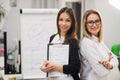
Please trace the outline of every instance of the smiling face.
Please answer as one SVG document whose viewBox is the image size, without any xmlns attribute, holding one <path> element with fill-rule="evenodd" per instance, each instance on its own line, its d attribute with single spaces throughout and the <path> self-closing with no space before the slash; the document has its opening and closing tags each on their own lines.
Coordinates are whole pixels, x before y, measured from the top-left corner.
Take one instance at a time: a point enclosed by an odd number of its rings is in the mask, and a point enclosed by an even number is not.
<svg viewBox="0 0 120 80">
<path fill-rule="evenodd" d="M 67 13 L 63 12 L 60 16 L 59 18 L 58 25 L 60 30 L 60 34 L 63 35 L 65 35 L 67 32 L 71 27 L 71 22 L 72 24 L 70 17 Z"/>
<path fill-rule="evenodd" d="M 96 14 L 90 14 L 87 18 L 87 28 L 88 32 L 95 36 L 98 36 L 98 34 L 100 30 L 101 26 L 101 22 L 98 15 Z"/>
</svg>

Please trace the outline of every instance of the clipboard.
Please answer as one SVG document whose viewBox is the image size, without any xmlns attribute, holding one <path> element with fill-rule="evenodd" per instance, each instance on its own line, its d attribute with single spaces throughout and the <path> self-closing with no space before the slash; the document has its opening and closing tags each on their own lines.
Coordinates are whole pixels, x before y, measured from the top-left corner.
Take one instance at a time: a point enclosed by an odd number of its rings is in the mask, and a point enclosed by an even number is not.
<svg viewBox="0 0 120 80">
<path fill-rule="evenodd" d="M 67 65 L 69 61 L 69 44 L 56 43 L 52 44 L 54 43 L 50 43 L 49 45 L 48 43 L 47 50 L 47 60 L 48 60 L 56 64 L 61 64 L 62 65 L 66 64 Z M 62 76 L 66 76 L 68 75 L 58 72 L 49 72 L 48 74 L 47 72 L 47 77 L 53 77 Z"/>
</svg>

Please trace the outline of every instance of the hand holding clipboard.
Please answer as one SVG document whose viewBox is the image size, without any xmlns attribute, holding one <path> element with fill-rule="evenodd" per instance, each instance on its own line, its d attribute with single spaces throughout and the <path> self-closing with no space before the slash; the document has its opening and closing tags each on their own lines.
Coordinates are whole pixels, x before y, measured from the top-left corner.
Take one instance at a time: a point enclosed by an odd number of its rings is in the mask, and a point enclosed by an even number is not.
<svg viewBox="0 0 120 80">
<path fill-rule="evenodd" d="M 64 64 L 68 64 L 69 52 L 69 45 L 67 44 L 48 44 L 47 53 L 47 62 L 46 60 L 42 66 L 41 65 L 41 69 L 43 72 L 47 72 L 47 77 L 52 77 L 61 76 L 65 76 L 67 75 L 63 74 L 63 66 Z"/>
</svg>

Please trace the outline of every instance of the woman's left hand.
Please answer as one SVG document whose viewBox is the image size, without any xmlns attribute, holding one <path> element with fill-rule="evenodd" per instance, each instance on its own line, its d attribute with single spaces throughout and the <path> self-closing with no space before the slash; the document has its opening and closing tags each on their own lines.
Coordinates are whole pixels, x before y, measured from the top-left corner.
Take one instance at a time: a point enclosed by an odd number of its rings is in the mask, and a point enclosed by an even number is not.
<svg viewBox="0 0 120 80">
<path fill-rule="evenodd" d="M 39 68 L 44 72 L 49 72 L 54 71 L 54 67 L 55 68 L 53 63 L 52 63 L 49 61 L 45 61 L 41 67 Z"/>
<path fill-rule="evenodd" d="M 112 69 L 113 67 L 110 63 L 110 62 L 106 60 L 102 60 L 98 62 L 103 65 L 106 69 Z"/>
</svg>

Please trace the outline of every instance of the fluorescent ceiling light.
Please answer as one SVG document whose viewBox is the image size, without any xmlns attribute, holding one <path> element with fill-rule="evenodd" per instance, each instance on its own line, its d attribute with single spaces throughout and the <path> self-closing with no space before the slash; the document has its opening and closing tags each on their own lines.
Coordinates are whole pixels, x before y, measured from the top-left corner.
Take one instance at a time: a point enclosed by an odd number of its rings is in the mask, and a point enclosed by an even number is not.
<svg viewBox="0 0 120 80">
<path fill-rule="evenodd" d="M 120 10 L 120 0 L 109 0 L 109 3 L 116 8 Z"/>
</svg>

